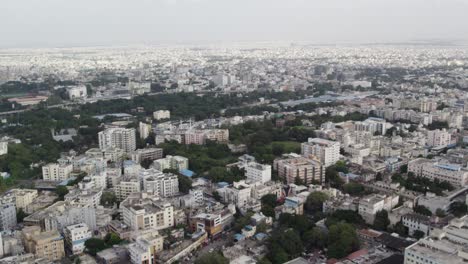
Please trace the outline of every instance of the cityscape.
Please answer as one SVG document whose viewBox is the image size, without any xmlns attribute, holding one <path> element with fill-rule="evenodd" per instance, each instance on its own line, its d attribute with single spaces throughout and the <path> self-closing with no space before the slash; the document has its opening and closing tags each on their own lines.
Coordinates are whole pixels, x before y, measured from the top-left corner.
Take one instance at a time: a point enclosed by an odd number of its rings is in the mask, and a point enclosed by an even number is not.
<svg viewBox="0 0 468 264">
<path fill-rule="evenodd" d="M 468 262 L 468 43 L 450 38 L 427 40 L 366 41 L 351 43 L 300 41 L 230 41 L 206 43 L 157 43 L 41 46 L 35 47 L 0 47 L 0 263 L 43 264 L 49 263 L 124 264 L 188 263 L 206 264 L 322 264 L 455 264 Z M 177 10 L 179 2 L 194 4 L 199 1 L 164 1 Z M 302 6 L 295 0 L 289 5 L 298 11 Z"/>
</svg>

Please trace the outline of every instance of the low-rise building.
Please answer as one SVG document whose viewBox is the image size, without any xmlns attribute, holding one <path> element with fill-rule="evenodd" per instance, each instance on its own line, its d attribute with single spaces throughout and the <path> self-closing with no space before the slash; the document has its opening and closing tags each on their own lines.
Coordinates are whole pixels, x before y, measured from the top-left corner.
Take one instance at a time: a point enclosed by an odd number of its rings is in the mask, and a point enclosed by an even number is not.
<svg viewBox="0 0 468 264">
<path fill-rule="evenodd" d="M 149 160 L 151 161 L 163 158 L 163 149 L 161 148 L 146 148 L 144 149 L 139 149 L 133 152 L 131 157 L 134 162 L 140 164 L 142 161 Z"/>
<path fill-rule="evenodd" d="M 41 232 L 41 228 L 38 226 L 28 226 L 23 229 L 23 236 L 26 252 L 33 253 L 36 258 L 44 258 L 50 261 L 57 261 L 64 257 L 65 255 L 63 238 L 57 230 L 53 230 L 44 232 Z"/>
<path fill-rule="evenodd" d="M 366 223 L 373 225 L 376 213 L 382 210 L 390 211 L 394 207 L 398 204 L 399 200 L 399 196 L 390 196 L 375 194 L 371 194 L 359 200 L 358 213 L 362 216 Z"/>
<path fill-rule="evenodd" d="M 180 156 L 173 156 L 167 155 L 165 158 L 156 160 L 154 161 L 152 166 L 156 169 L 160 171 L 164 171 L 166 169 L 171 169 L 179 171 L 183 170 L 188 169 L 188 162 L 189 162 L 187 158 Z"/>
<path fill-rule="evenodd" d="M 136 264 L 136 263 L 140 264 L 147 263 L 157 263 L 157 257 L 160 252 L 162 252 L 164 239 L 157 231 L 152 231 L 152 232 L 142 235 L 137 238 L 134 243 L 132 243 L 128 246 L 131 262 Z"/>
<path fill-rule="evenodd" d="M 465 186 L 468 182 L 468 170 L 459 165 L 451 164 L 443 164 L 427 159 L 420 158 L 410 161 L 408 164 L 408 172 L 413 172 L 416 176 L 428 178 L 432 181 L 436 179 L 440 181 L 445 181 L 457 187 L 461 187 Z"/>
<path fill-rule="evenodd" d="M 85 244 L 86 240 L 90 239 L 92 236 L 91 232 L 86 224 L 82 223 L 78 224 L 72 225 L 71 226 L 67 226 L 64 230 L 65 243 L 68 248 L 72 253 L 74 255 L 80 254 L 84 251 L 85 247 Z"/>
</svg>

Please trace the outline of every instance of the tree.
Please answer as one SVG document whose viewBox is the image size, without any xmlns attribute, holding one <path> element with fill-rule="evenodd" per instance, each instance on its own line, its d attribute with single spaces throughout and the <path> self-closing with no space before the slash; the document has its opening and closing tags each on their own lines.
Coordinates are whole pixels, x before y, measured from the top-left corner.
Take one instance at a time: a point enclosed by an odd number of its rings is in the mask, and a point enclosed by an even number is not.
<svg viewBox="0 0 468 264">
<path fill-rule="evenodd" d="M 17 218 L 17 222 L 19 223 L 23 222 L 24 218 L 28 216 L 30 214 L 25 213 L 23 209 L 21 207 L 17 212 L 16 216 Z"/>
<path fill-rule="evenodd" d="M 69 192 L 66 186 L 63 186 L 61 185 L 55 188 L 57 189 L 55 191 L 58 196 L 59 201 L 60 200 L 64 200 L 64 196 Z"/>
<path fill-rule="evenodd" d="M 406 226 L 405 227 L 401 221 L 397 223 L 396 223 L 394 227 L 394 232 L 398 234 L 403 237 L 409 236 L 408 235 L 408 228 Z"/>
<path fill-rule="evenodd" d="M 117 203 L 117 198 L 114 192 L 104 191 L 101 197 L 100 204 L 104 206 L 112 206 Z"/>
<path fill-rule="evenodd" d="M 414 213 L 415 212 L 423 215 L 429 216 L 432 216 L 432 212 L 426 207 L 422 205 L 418 205 L 413 208 Z"/>
<path fill-rule="evenodd" d="M 343 185 L 343 190 L 344 192 L 354 196 L 360 195 L 364 194 L 365 190 L 364 186 L 361 184 L 353 182 L 350 182 Z"/>
<path fill-rule="evenodd" d="M 219 193 L 217 191 L 213 191 L 212 194 L 213 198 L 217 201 L 219 201 L 217 202 L 221 201 L 221 197 Z"/>
<path fill-rule="evenodd" d="M 413 237 L 417 239 L 421 239 L 421 238 L 425 237 L 425 233 L 424 232 L 420 230 L 416 230 L 415 232 L 414 230 Z"/>
<path fill-rule="evenodd" d="M 228 264 L 229 262 L 230 261 L 221 254 L 222 253 L 217 252 L 213 252 L 211 253 L 207 253 L 201 256 L 195 260 L 195 264 Z"/>
<path fill-rule="evenodd" d="M 110 233 L 109 233 L 105 236 L 104 240 L 107 247 L 112 247 L 114 245 L 118 244 L 122 242 L 122 239 L 116 234 L 112 232 Z"/>
<path fill-rule="evenodd" d="M 310 230 L 304 233 L 303 237 L 303 241 L 305 241 L 307 249 L 308 248 L 309 249 L 313 248 L 317 248 L 322 249 L 326 247 L 327 241 L 328 238 L 326 233 L 320 228 L 319 227 L 315 227 Z"/>
<path fill-rule="evenodd" d="M 310 193 L 308 197 L 307 198 L 305 205 L 305 209 L 310 212 L 314 212 L 318 211 L 322 212 L 323 207 L 323 203 L 329 198 L 327 194 L 323 192 L 317 191 Z"/>
<path fill-rule="evenodd" d="M 445 211 L 443 209 L 439 208 L 437 208 L 436 212 L 436 216 L 439 217 L 445 217 L 446 215 Z"/>
<path fill-rule="evenodd" d="M 407 173 L 408 171 L 408 165 L 406 164 L 404 164 L 400 166 L 400 173 Z"/>
<path fill-rule="evenodd" d="M 329 258 L 335 258 L 340 259 L 346 256 L 350 253 L 359 249 L 359 241 L 354 227 L 350 224 L 344 222 L 333 225 L 329 228 L 328 241 L 328 251 L 327 253 Z"/>
<path fill-rule="evenodd" d="M 274 208 L 276 207 L 277 201 L 277 196 L 274 194 L 266 194 L 268 195 L 264 195 L 261 199 L 261 211 L 264 215 L 272 217 L 276 216 L 275 215 Z"/>
<path fill-rule="evenodd" d="M 91 238 L 85 241 L 85 246 L 87 250 L 90 254 L 94 256 L 99 252 L 105 249 L 106 249 L 106 245 L 104 241 L 104 240 L 96 238 Z"/>
<path fill-rule="evenodd" d="M 382 210 L 377 212 L 374 221 L 373 227 L 378 230 L 386 231 L 388 226 L 390 223 L 390 221 L 388 217 L 388 213 L 386 210 Z"/>
<path fill-rule="evenodd" d="M 192 181 L 190 178 L 183 175 L 177 174 L 179 185 L 179 191 L 183 193 L 188 194 L 189 192 L 192 188 Z"/>
<path fill-rule="evenodd" d="M 453 203 L 452 203 L 450 207 L 450 209 L 451 213 L 457 217 L 461 217 L 467 214 L 468 208 L 466 204 L 463 202 L 457 201 Z"/>
</svg>

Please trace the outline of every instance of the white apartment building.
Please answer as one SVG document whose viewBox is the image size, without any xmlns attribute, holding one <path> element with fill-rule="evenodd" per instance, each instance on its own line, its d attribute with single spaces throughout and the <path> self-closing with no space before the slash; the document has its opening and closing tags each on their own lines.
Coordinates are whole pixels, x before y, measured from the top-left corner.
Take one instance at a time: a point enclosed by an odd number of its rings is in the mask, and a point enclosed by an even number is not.
<svg viewBox="0 0 468 264">
<path fill-rule="evenodd" d="M 87 97 L 87 89 L 85 85 L 79 85 L 77 86 L 72 86 L 67 88 L 66 90 L 68 94 L 68 96 L 70 100 L 74 100 Z"/>
<path fill-rule="evenodd" d="M 147 139 L 150 134 L 152 130 L 151 124 L 147 124 L 142 122 L 139 122 L 139 133 L 140 139 Z"/>
<path fill-rule="evenodd" d="M 5 155 L 8 153 L 8 142 L 6 141 L 0 141 L 0 156 Z"/>
<path fill-rule="evenodd" d="M 245 208 L 250 202 L 252 200 L 251 197 L 252 190 L 250 185 L 246 183 L 243 180 L 238 182 L 234 182 L 232 186 L 228 187 L 225 187 L 217 189 L 217 191 L 221 197 L 222 201 L 226 203 L 231 203 L 235 204 L 238 208 Z"/>
<path fill-rule="evenodd" d="M 88 227 L 85 223 L 81 223 L 79 224 L 71 225 L 64 228 L 64 232 L 65 244 L 72 253 L 74 255 L 80 254 L 84 251 L 85 247 L 85 242 L 92 237 L 92 234 Z"/>
<path fill-rule="evenodd" d="M 431 147 L 446 147 L 446 146 L 451 144 L 451 134 L 446 131 L 445 129 L 441 130 L 437 129 L 438 130 L 434 130 L 428 131 L 427 138 L 427 145 Z"/>
<path fill-rule="evenodd" d="M 163 203 L 160 201 L 156 200 L 154 196 L 150 196 L 145 193 L 137 193 L 131 195 L 121 202 L 120 207 L 123 221 L 130 229 L 135 231 L 153 229 L 157 230 L 164 229 L 174 226 L 174 207 L 169 203 Z"/>
<path fill-rule="evenodd" d="M 140 178 L 143 179 L 143 187 L 144 191 L 157 195 L 160 197 L 171 197 L 177 195 L 179 192 L 179 184 L 177 175 L 169 173 L 163 173 L 155 169 L 147 169 L 149 170 L 144 170 L 140 172 Z"/>
<path fill-rule="evenodd" d="M 152 166 L 156 169 L 160 171 L 164 171 L 166 169 L 173 169 L 179 171 L 186 169 L 188 169 L 188 159 L 184 157 L 180 156 L 173 156 L 167 155 L 165 158 L 156 160 L 154 161 Z"/>
<path fill-rule="evenodd" d="M 70 176 L 70 175 L 73 170 L 73 165 L 71 164 L 64 164 L 50 163 L 42 167 L 42 172 L 43 180 L 50 181 L 62 181 L 67 180 Z"/>
<path fill-rule="evenodd" d="M 428 178 L 432 180 L 438 179 L 440 181 L 446 181 L 457 187 L 461 187 L 465 186 L 468 182 L 468 171 L 464 168 L 458 165 L 448 164 L 440 164 L 431 160 L 427 159 L 420 158 L 410 161 L 408 164 L 408 172 L 413 172 L 416 176 Z"/>
<path fill-rule="evenodd" d="M 428 113 L 432 112 L 437 110 L 437 103 L 436 101 L 424 99 L 420 101 L 420 106 L 419 108 L 421 112 Z"/>
<path fill-rule="evenodd" d="M 415 231 L 420 231 L 424 233 L 425 235 L 429 235 L 430 229 L 431 228 L 430 223 L 430 218 L 427 216 L 414 213 L 410 213 L 410 214 L 403 215 L 401 219 L 402 224 L 408 228 L 408 234 L 412 236 L 413 234 L 414 236 Z"/>
<path fill-rule="evenodd" d="M 164 239 L 156 230 L 151 232 L 137 237 L 134 243 L 132 243 L 128 246 L 128 250 L 130 255 L 131 262 L 134 264 L 151 263 L 157 263 L 157 255 L 163 251 L 163 245 Z"/>
<path fill-rule="evenodd" d="M 98 133 L 99 143 L 99 147 L 103 150 L 107 148 L 119 148 L 123 150 L 127 153 L 133 152 L 136 148 L 136 133 L 134 128 L 109 128 L 105 130 Z"/>
<path fill-rule="evenodd" d="M 376 213 L 382 210 L 385 210 L 389 212 L 394 207 L 398 204 L 399 200 L 399 196 L 390 196 L 375 194 L 371 194 L 359 200 L 358 208 L 358 212 L 363 218 L 367 224 L 373 224 L 375 217 Z"/>
<path fill-rule="evenodd" d="M 159 110 L 154 112 L 153 113 L 153 117 L 155 120 L 170 119 L 170 111 L 168 110 Z"/>
<path fill-rule="evenodd" d="M 339 160 L 340 154 L 340 143 L 338 142 L 328 140 L 319 138 L 309 138 L 308 142 L 301 144 L 301 153 L 304 157 L 308 157 L 311 155 L 316 156 L 325 167 L 333 165 Z"/>
<path fill-rule="evenodd" d="M 404 256 L 404 263 L 407 264 L 458 264 L 462 264 L 468 262 L 468 250 L 466 246 L 468 243 L 468 216 L 463 217 L 458 219 L 454 219 L 446 226 L 440 229 L 436 228 L 430 232 L 430 235 L 416 242 L 405 249 Z"/>
<path fill-rule="evenodd" d="M 6 194 L 0 198 L 0 203 L 3 204 L 11 203 L 15 204 L 17 210 L 18 209 L 25 209 L 28 205 L 32 203 L 35 198 L 38 197 L 38 191 L 34 189 L 13 189 L 9 191 Z"/>
<path fill-rule="evenodd" d="M 272 169 L 271 165 L 267 165 L 261 164 L 254 162 L 250 162 L 244 167 L 245 171 L 245 175 L 248 180 L 252 182 L 258 182 L 265 183 L 271 181 L 271 173 Z"/>
<path fill-rule="evenodd" d="M 118 184 L 114 186 L 114 191 L 118 200 L 122 201 L 127 198 L 130 194 L 137 193 L 141 192 L 141 185 L 140 180 L 134 177 L 129 177 L 131 178 L 125 178 L 121 180 Z"/>
<path fill-rule="evenodd" d="M 17 223 L 16 212 L 16 207 L 12 204 L 6 204 L 0 206 L 0 231 L 10 230 L 14 227 L 15 227 Z"/>
<path fill-rule="evenodd" d="M 387 131 L 392 126 L 389 122 L 388 124 L 385 119 L 377 118 L 373 118 L 373 117 L 363 121 L 355 122 L 354 125 L 354 130 L 357 131 L 365 131 L 370 132 L 373 136 L 376 132 L 381 135 L 385 135 Z"/>
</svg>

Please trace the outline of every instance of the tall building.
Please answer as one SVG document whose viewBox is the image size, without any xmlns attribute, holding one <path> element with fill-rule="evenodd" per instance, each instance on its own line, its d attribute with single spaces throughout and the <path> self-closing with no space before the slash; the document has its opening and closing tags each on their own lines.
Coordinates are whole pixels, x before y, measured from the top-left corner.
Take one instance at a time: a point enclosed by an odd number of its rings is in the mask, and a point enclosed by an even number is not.
<svg viewBox="0 0 468 264">
<path fill-rule="evenodd" d="M 86 224 L 82 223 L 78 224 L 72 225 L 65 227 L 64 230 L 65 243 L 68 248 L 72 253 L 74 255 L 80 254 L 84 251 L 85 247 L 85 244 L 86 240 L 90 239 L 92 236 L 91 232 Z"/>
<path fill-rule="evenodd" d="M 435 130 L 428 131 L 427 140 L 427 145 L 431 147 L 446 147 L 446 146 L 451 144 L 451 134 L 449 133 L 444 129 L 442 130 L 437 129 Z"/>
<path fill-rule="evenodd" d="M 53 230 L 44 232 L 41 232 L 41 228 L 38 226 L 26 226 L 22 231 L 25 248 L 27 252 L 34 254 L 35 258 L 44 258 L 50 261 L 57 261 L 63 258 L 65 255 L 63 238 L 57 230 Z"/>
<path fill-rule="evenodd" d="M 73 165 L 71 164 L 63 164 L 51 163 L 42 167 L 42 170 L 43 180 L 50 181 L 62 181 L 67 180 L 70 176 L 70 175 L 73 170 Z"/>
<path fill-rule="evenodd" d="M 436 228 L 430 231 L 430 235 L 416 242 L 405 249 L 404 256 L 404 263 L 407 264 L 411 263 L 418 264 L 429 264 L 427 263 L 438 264 L 455 263 L 460 264 L 468 262 L 468 251 L 466 245 L 468 245 L 468 215 L 461 218 L 451 220 L 449 224 L 442 228 Z"/>
<path fill-rule="evenodd" d="M 105 130 L 98 133 L 100 149 L 105 150 L 103 149 L 110 148 L 119 148 L 123 150 L 128 153 L 133 152 L 136 148 L 136 134 L 134 128 L 109 128 Z"/>
<path fill-rule="evenodd" d="M 174 216 L 174 208 L 171 204 L 156 200 L 154 196 L 151 196 L 145 193 L 136 193 L 131 195 L 121 202 L 120 207 L 123 223 L 128 226 L 132 230 L 142 230 L 153 229 L 157 230 L 164 229 L 174 226 L 175 221 Z"/>
<path fill-rule="evenodd" d="M 153 113 L 153 117 L 155 120 L 170 119 L 170 111 L 166 110 L 159 110 L 154 112 Z"/>
<path fill-rule="evenodd" d="M 254 162 L 250 162 L 244 167 L 245 171 L 245 175 L 247 179 L 253 182 L 258 182 L 265 183 L 271 181 L 271 171 L 272 169 L 270 165 L 265 165 Z"/>
<path fill-rule="evenodd" d="M 148 138 L 152 130 L 151 124 L 148 124 L 141 122 L 139 124 L 139 131 L 140 139 L 144 139 Z"/>
<path fill-rule="evenodd" d="M 289 154 L 284 156 L 281 158 L 275 159 L 274 162 L 273 169 L 277 171 L 280 178 L 285 179 L 287 183 L 295 183 L 296 179 L 303 181 L 305 185 L 317 182 L 322 183 L 325 179 L 325 168 L 320 161 L 315 160 L 306 158 L 296 154 Z"/>
<path fill-rule="evenodd" d="M 137 237 L 134 243 L 132 243 L 128 246 L 131 262 L 135 264 L 142 264 L 157 263 L 157 256 L 163 249 L 163 245 L 164 239 L 156 230 L 151 232 Z"/>
<path fill-rule="evenodd" d="M 84 85 L 79 85 L 77 86 L 72 86 L 67 88 L 66 90 L 68 94 L 68 96 L 70 100 L 74 100 L 87 97 L 87 87 Z"/>
<path fill-rule="evenodd" d="M 6 204 L 4 205 L 0 205 L 0 229 L 1 231 L 10 230 L 16 226 L 17 222 L 16 213 L 16 209 L 14 205 L 12 204 Z"/>
<path fill-rule="evenodd" d="M 301 144 L 301 152 L 303 156 L 308 157 L 312 155 L 318 158 L 322 164 L 326 167 L 333 165 L 339 160 L 340 154 L 340 144 L 339 142 L 318 138 L 309 138 L 308 142 Z"/>
</svg>

